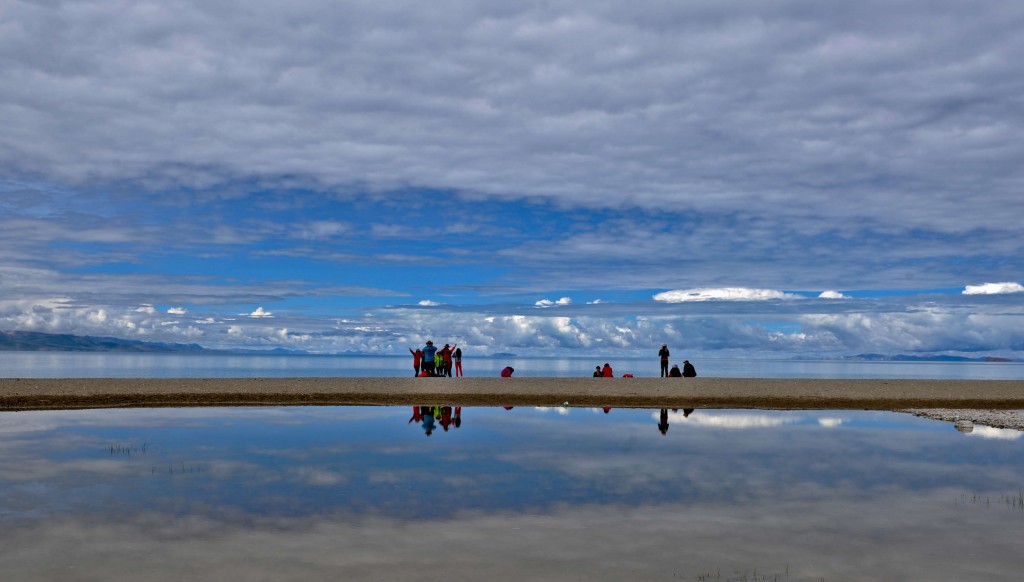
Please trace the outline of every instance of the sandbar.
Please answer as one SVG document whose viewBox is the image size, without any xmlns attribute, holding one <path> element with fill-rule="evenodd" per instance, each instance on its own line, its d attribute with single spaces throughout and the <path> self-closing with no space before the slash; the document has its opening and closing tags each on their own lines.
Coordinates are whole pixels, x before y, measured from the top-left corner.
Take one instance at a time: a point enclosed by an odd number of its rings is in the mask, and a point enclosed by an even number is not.
<svg viewBox="0 0 1024 582">
<path fill-rule="evenodd" d="M 468 406 L 540 406 L 607 407 L 880 410 L 894 410 L 934 408 L 1008 410 L 1024 410 L 1024 380 L 819 379 L 711 378 L 484 378 L 302 377 L 288 378 L 0 378 L 0 410 L 148 407 L 281 405 L 429 405 L 446 404 Z"/>
</svg>

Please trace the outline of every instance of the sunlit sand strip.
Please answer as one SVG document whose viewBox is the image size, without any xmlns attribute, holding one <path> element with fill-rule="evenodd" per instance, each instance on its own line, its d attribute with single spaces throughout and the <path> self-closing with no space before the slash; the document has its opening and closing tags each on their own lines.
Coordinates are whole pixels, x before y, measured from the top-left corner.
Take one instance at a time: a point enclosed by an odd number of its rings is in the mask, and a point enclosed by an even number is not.
<svg viewBox="0 0 1024 582">
<path fill-rule="evenodd" d="M 895 410 L 916 408 L 994 409 L 999 410 L 1024 409 L 1024 381 L 834 379 L 680 378 L 457 378 L 252 378 L 108 379 L 85 378 L 45 379 L 0 379 L 0 410 L 33 409 L 239 405 L 381 405 L 450 404 L 488 406 L 551 405 L 628 407 Z"/>
</svg>

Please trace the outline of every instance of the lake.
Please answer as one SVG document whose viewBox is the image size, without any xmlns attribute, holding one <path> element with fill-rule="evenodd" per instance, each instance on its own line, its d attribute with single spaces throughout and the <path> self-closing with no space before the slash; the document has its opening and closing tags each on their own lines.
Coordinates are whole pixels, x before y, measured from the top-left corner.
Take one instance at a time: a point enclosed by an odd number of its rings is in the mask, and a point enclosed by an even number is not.
<svg viewBox="0 0 1024 582">
<path fill-rule="evenodd" d="M 390 377 L 412 375 L 411 356 L 221 355 L 48 352 L 0 352 L 0 377 L 98 377 L 141 378 L 198 377 Z M 1024 362 L 994 363 L 972 362 L 881 362 L 705 358 L 692 360 L 701 376 L 785 378 L 911 378 L 934 379 L 1024 379 Z M 659 365 L 657 358 L 621 358 L 609 360 L 604 358 L 475 358 L 467 356 L 464 361 L 465 375 L 469 377 L 497 376 L 503 367 L 511 364 L 519 377 L 567 377 L 590 376 L 595 366 L 610 361 L 618 375 L 631 373 L 638 377 L 658 377 Z"/>
<path fill-rule="evenodd" d="M 1020 432 L 983 428 L 961 434 L 949 424 L 896 413 L 856 411 L 778 411 L 492 408 L 422 410 L 413 407 L 262 407 L 0 412 L 0 572 L 9 580 L 133 580 L 231 579 L 238 580 L 790 580 L 1017 580 L 1024 565 L 1024 445 Z"/>
</svg>

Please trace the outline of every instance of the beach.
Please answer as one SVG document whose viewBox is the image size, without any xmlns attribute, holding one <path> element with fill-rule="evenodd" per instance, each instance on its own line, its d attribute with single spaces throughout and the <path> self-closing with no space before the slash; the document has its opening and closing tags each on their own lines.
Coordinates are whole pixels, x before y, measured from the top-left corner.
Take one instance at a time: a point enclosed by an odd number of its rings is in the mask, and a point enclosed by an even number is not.
<svg viewBox="0 0 1024 582">
<path fill-rule="evenodd" d="M 932 408 L 1011 410 L 1024 409 L 1024 380 L 805 379 L 751 378 L 456 378 L 364 378 L 338 377 L 316 378 L 288 378 L 0 378 L 0 410 L 85 408 L 280 405 L 399 405 L 454 404 L 466 406 L 588 406 L 675 408 L 839 409 L 899 410 Z"/>
</svg>

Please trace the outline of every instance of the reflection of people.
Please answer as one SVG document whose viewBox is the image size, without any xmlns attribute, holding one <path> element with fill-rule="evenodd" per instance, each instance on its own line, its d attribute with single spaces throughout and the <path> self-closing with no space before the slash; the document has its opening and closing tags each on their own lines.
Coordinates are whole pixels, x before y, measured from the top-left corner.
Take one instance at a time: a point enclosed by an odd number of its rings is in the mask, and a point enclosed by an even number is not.
<svg viewBox="0 0 1024 582">
<path fill-rule="evenodd" d="M 658 427 L 662 435 L 666 434 L 669 427 L 668 416 L 668 410 L 663 408 L 664 409 L 660 409 L 660 415 Z"/>
<path fill-rule="evenodd" d="M 607 414 L 610 412 L 611 408 L 612 407 L 603 407 L 602 409 L 605 414 Z"/>
<path fill-rule="evenodd" d="M 410 353 L 412 353 L 413 357 L 414 376 L 419 376 L 423 352 L 418 347 L 415 351 L 409 348 Z"/>
<path fill-rule="evenodd" d="M 609 363 L 605 363 L 602 372 L 602 376 L 606 378 L 610 378 L 614 377 L 614 374 L 612 368 Z"/>
<path fill-rule="evenodd" d="M 455 372 L 456 377 L 463 377 L 462 362 L 462 352 L 461 348 L 456 347 L 452 355 L 452 360 L 454 364 Z"/>
<path fill-rule="evenodd" d="M 593 377 L 603 377 L 603 374 L 602 369 L 600 365 L 597 365 L 593 374 Z"/>
<path fill-rule="evenodd" d="M 427 375 L 431 376 L 435 375 L 435 367 L 434 362 L 437 349 L 429 339 L 422 350 L 423 358 L 422 357 L 421 369 L 427 371 Z"/>
<path fill-rule="evenodd" d="M 660 360 L 660 377 L 668 377 L 669 373 L 668 366 L 670 353 L 667 347 L 667 344 L 663 344 L 661 348 L 658 353 Z"/>
<path fill-rule="evenodd" d="M 694 367 L 688 360 L 684 360 L 684 365 L 682 373 L 683 377 L 696 377 L 697 375 L 696 371 Z"/>
<path fill-rule="evenodd" d="M 422 427 L 425 431 L 425 435 L 429 437 L 433 432 L 435 428 L 434 420 L 435 420 L 433 413 L 430 408 L 425 406 L 421 408 L 421 413 L 423 418 Z"/>
<path fill-rule="evenodd" d="M 681 373 L 679 368 L 678 365 L 673 365 L 669 373 L 669 377 L 682 377 L 682 373 Z"/>
<path fill-rule="evenodd" d="M 510 378 L 514 372 L 514 368 L 510 367 L 511 366 L 507 366 L 501 371 L 500 376 L 504 378 Z"/>
<path fill-rule="evenodd" d="M 684 418 L 688 417 L 695 409 L 691 408 L 688 408 L 683 410 L 684 414 Z"/>
<path fill-rule="evenodd" d="M 454 409 L 453 424 L 455 428 L 459 428 L 461 425 L 461 413 L 462 407 L 457 405 Z"/>
</svg>

